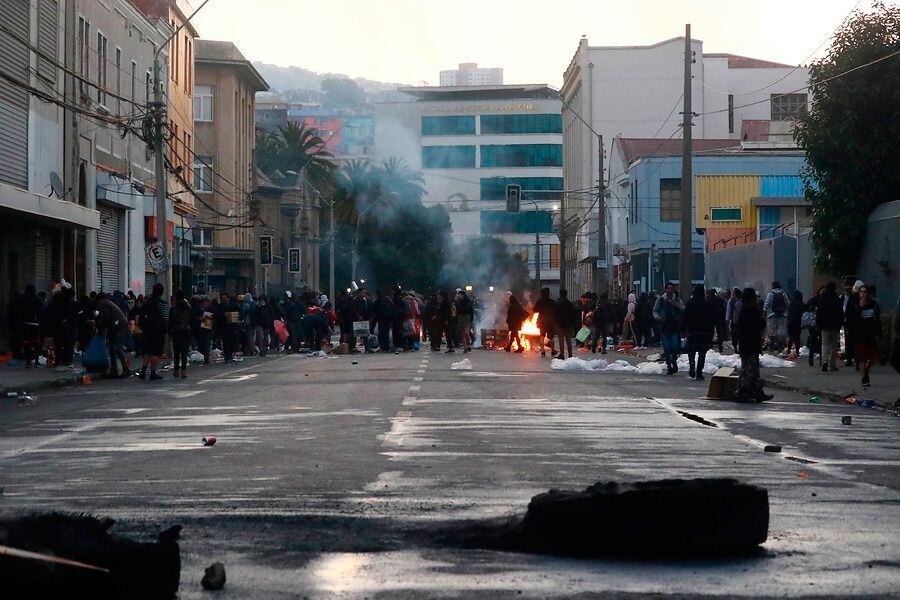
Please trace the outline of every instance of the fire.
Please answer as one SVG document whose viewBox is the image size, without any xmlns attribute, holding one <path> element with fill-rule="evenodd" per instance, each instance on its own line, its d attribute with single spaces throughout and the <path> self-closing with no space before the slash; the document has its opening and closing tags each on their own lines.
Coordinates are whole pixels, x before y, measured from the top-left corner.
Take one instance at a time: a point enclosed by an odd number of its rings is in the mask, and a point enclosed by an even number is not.
<svg viewBox="0 0 900 600">
<path fill-rule="evenodd" d="M 519 333 L 519 341 L 526 352 L 532 349 L 533 344 L 542 333 L 537 324 L 539 313 L 535 312 L 523 324 Z"/>
</svg>

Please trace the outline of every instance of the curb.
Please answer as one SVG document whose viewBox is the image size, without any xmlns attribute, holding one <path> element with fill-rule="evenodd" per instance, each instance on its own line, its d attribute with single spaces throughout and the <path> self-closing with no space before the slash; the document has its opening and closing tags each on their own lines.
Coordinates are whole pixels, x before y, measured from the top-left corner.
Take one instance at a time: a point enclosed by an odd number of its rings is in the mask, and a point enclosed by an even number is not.
<svg viewBox="0 0 900 600">
<path fill-rule="evenodd" d="M 810 395 L 814 395 L 832 402 L 843 403 L 847 396 L 835 392 L 818 390 L 803 386 L 795 385 L 785 382 L 768 380 L 763 377 L 763 382 L 765 386 L 781 390 L 798 392 Z M 900 410 L 884 401 L 880 400 L 872 399 L 876 408 L 893 416 L 900 416 Z"/>
<path fill-rule="evenodd" d="M 19 386 L 8 386 L 0 387 L 0 395 L 5 396 L 9 393 L 16 392 L 20 392 L 27 395 L 39 391 L 80 385 L 84 385 L 83 380 L 84 375 L 88 375 L 92 382 L 103 379 L 102 374 L 86 373 L 75 375 L 64 375 L 53 379 L 30 383 Z"/>
</svg>

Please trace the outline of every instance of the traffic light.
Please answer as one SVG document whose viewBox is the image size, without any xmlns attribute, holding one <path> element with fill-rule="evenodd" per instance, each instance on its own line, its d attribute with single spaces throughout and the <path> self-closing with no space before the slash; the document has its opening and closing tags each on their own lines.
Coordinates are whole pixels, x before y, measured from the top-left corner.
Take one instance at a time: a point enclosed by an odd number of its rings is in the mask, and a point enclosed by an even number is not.
<svg viewBox="0 0 900 600">
<path fill-rule="evenodd" d="M 508 184 L 506 187 L 506 212 L 512 214 L 517 214 L 520 212 L 521 186 L 516 184 Z"/>
<path fill-rule="evenodd" d="M 273 264 L 272 243 L 272 236 L 260 236 L 259 240 L 260 252 L 260 264 L 265 265 Z"/>
<path fill-rule="evenodd" d="M 288 269 L 290 273 L 298 273 L 301 271 L 300 262 L 300 248 L 288 248 Z"/>
</svg>

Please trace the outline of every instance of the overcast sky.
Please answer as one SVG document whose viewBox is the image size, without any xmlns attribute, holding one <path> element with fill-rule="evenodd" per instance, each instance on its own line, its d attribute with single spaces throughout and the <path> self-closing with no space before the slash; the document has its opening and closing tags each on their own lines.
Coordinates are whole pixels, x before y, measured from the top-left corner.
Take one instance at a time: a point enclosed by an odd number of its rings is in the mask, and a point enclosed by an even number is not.
<svg viewBox="0 0 900 600">
<path fill-rule="evenodd" d="M 685 23 L 691 22 L 693 37 L 703 40 L 705 52 L 727 52 L 792 64 L 803 62 L 821 45 L 816 56 L 825 52 L 828 37 L 855 5 L 868 9 L 870 0 L 490 0 L 212 0 L 194 19 L 202 38 L 233 41 L 247 58 L 284 66 L 300 66 L 314 71 L 339 73 L 389 82 L 438 85 L 439 70 L 453 68 L 460 62 L 476 62 L 485 67 L 504 67 L 505 83 L 547 83 L 559 87 L 565 69 L 575 51 L 580 37 L 586 35 L 591 45 L 643 45 L 682 35 Z M 202 1 L 191 0 L 195 8 Z"/>
</svg>

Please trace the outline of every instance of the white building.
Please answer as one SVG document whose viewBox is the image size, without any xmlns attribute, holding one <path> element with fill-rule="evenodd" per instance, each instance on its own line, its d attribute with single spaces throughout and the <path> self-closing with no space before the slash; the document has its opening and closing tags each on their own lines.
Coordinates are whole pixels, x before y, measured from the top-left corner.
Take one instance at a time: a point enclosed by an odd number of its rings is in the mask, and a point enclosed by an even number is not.
<svg viewBox="0 0 900 600">
<path fill-rule="evenodd" d="M 67 15 L 72 51 L 68 58 L 68 67 L 85 80 L 75 82 L 68 92 L 69 101 L 86 111 L 108 115 L 112 124 L 82 115 L 76 115 L 67 131 L 67 141 L 75 150 L 68 154 L 72 163 L 68 185 L 79 191 L 79 201 L 100 213 L 100 230 L 88 232 L 85 241 L 85 268 L 87 289 L 107 292 L 131 289 L 137 294 L 147 292 L 145 284 L 145 207 L 154 207 L 155 162 L 145 143 L 134 133 L 123 134 L 123 123 L 140 131 L 148 100 L 152 100 L 151 82 L 154 51 L 166 40 L 170 32 L 162 29 L 164 23 L 150 20 L 128 0 L 110 0 L 106 5 L 90 0 L 75 0 L 73 10 Z M 164 48 L 159 57 L 165 74 L 169 56 Z"/>
<path fill-rule="evenodd" d="M 457 70 L 442 70 L 440 73 L 440 86 L 469 86 L 492 85 L 503 85 L 503 68 L 478 68 L 477 63 L 460 63 Z"/>
<path fill-rule="evenodd" d="M 491 86 L 400 88 L 409 101 L 376 104 L 375 156 L 378 161 L 393 157 L 402 158 L 410 167 L 423 173 L 426 191 L 425 203 L 445 206 L 450 213 L 454 239 L 460 241 L 480 235 L 495 235 L 528 259 L 532 277 L 535 273 L 536 233 L 541 247 L 541 283 L 555 286 L 559 279 L 559 241 L 555 231 L 555 212 L 562 200 L 563 164 L 561 104 L 554 91 L 544 84 Z M 505 199 L 507 184 L 519 184 L 522 189 L 521 213 L 507 215 Z"/>
<path fill-rule="evenodd" d="M 684 65 L 684 36 L 647 46 L 589 46 L 586 38 L 581 39 L 577 50 L 565 72 L 561 93 L 568 107 L 563 107 L 565 158 L 564 180 L 566 190 L 597 189 L 600 178 L 599 157 L 601 150 L 607 158 L 614 137 L 680 139 Z M 775 141 L 790 142 L 791 117 L 806 109 L 806 93 L 786 94 L 808 85 L 808 69 L 728 54 L 704 54 L 702 40 L 692 39 L 691 44 L 694 56 L 692 94 L 693 138 Z M 565 282 L 569 288 L 605 290 L 606 260 L 613 243 L 624 243 L 625 223 L 616 198 L 610 195 L 600 207 L 589 194 L 566 195 L 562 216 L 575 222 L 575 226 L 567 230 L 564 264 Z M 578 117 L 589 123 L 593 133 Z"/>
</svg>

